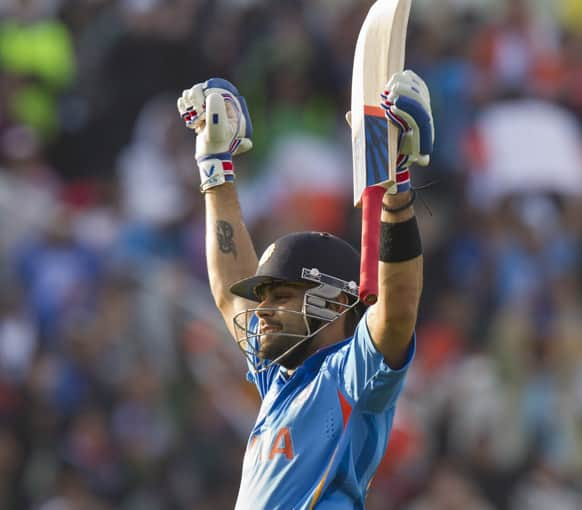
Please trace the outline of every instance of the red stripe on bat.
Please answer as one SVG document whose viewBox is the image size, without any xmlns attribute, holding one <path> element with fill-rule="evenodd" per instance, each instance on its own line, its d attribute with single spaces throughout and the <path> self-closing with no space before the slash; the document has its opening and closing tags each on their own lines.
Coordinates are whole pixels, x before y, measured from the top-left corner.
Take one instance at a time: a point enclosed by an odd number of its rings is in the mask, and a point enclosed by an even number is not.
<svg viewBox="0 0 582 510">
<path fill-rule="evenodd" d="M 364 114 L 376 117 L 380 117 L 384 118 L 385 117 L 385 113 L 383 109 L 382 108 L 378 106 L 374 106 L 364 105 Z"/>
</svg>

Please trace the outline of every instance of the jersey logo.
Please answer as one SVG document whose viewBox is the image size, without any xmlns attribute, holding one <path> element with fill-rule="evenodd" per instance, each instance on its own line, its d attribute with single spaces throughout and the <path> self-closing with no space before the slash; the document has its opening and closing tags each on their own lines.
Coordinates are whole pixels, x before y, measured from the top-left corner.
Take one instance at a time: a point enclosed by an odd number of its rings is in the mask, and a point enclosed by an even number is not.
<svg viewBox="0 0 582 510">
<path fill-rule="evenodd" d="M 294 456 L 293 448 L 292 443 L 290 431 L 287 427 L 282 427 L 278 432 L 273 441 L 270 453 L 269 454 L 269 460 L 272 460 L 277 454 L 281 454 L 285 456 L 290 461 Z"/>
<path fill-rule="evenodd" d="M 273 460 L 278 456 L 283 456 L 288 460 L 292 460 L 295 455 L 291 433 L 289 427 L 283 427 L 274 434 L 269 430 L 261 434 L 257 434 L 252 438 L 248 447 L 249 451 L 258 448 L 258 459 L 261 463 L 264 459 Z"/>
</svg>

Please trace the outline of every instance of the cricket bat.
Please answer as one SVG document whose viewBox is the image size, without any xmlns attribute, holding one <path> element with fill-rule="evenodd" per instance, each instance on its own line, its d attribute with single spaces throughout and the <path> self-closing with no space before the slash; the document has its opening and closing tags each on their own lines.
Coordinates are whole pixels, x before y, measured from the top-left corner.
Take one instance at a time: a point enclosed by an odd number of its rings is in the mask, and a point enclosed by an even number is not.
<svg viewBox="0 0 582 510">
<path fill-rule="evenodd" d="M 382 200 L 385 190 L 395 183 L 398 137 L 398 128 L 388 121 L 380 104 L 380 95 L 390 77 L 395 73 L 403 70 L 404 64 L 406 34 L 411 4 L 411 0 L 377 0 L 371 7 L 359 33 L 355 51 L 352 80 L 351 115 L 354 190 L 354 206 L 362 208 L 361 260 L 359 294 L 361 301 L 368 305 L 376 303 L 378 292 L 379 237 Z"/>
</svg>

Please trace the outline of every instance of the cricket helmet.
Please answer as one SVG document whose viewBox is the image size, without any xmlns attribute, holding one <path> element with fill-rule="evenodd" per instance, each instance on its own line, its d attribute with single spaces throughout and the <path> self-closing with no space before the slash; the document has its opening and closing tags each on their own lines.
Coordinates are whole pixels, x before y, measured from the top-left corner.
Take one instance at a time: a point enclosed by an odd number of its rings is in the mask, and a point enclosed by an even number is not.
<svg viewBox="0 0 582 510">
<path fill-rule="evenodd" d="M 351 295 L 357 295 L 360 266 L 360 255 L 350 244 L 336 236 L 325 232 L 300 232 L 286 235 L 277 240 L 268 247 L 262 255 L 255 275 L 244 279 L 231 286 L 230 291 L 234 294 L 256 302 L 260 301 L 257 291 L 262 285 L 280 283 L 312 283 L 316 282 L 329 284 Z"/>
</svg>

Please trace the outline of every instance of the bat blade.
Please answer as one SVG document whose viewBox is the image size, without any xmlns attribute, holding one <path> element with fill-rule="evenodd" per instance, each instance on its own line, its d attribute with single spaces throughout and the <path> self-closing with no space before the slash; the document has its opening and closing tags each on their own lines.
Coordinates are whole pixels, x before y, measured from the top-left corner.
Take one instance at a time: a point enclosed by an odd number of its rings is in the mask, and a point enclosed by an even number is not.
<svg viewBox="0 0 582 510">
<path fill-rule="evenodd" d="M 406 33 L 412 0 L 378 0 L 371 7 L 359 33 L 354 58 L 352 81 L 351 114 L 354 193 L 354 206 L 362 208 L 362 257 L 360 277 L 360 299 L 370 305 L 377 299 L 379 224 L 382 197 L 386 189 L 394 183 L 397 154 L 398 129 L 387 121 L 383 110 L 380 106 L 380 95 L 386 83 L 393 74 L 403 70 L 404 64 Z"/>
</svg>

